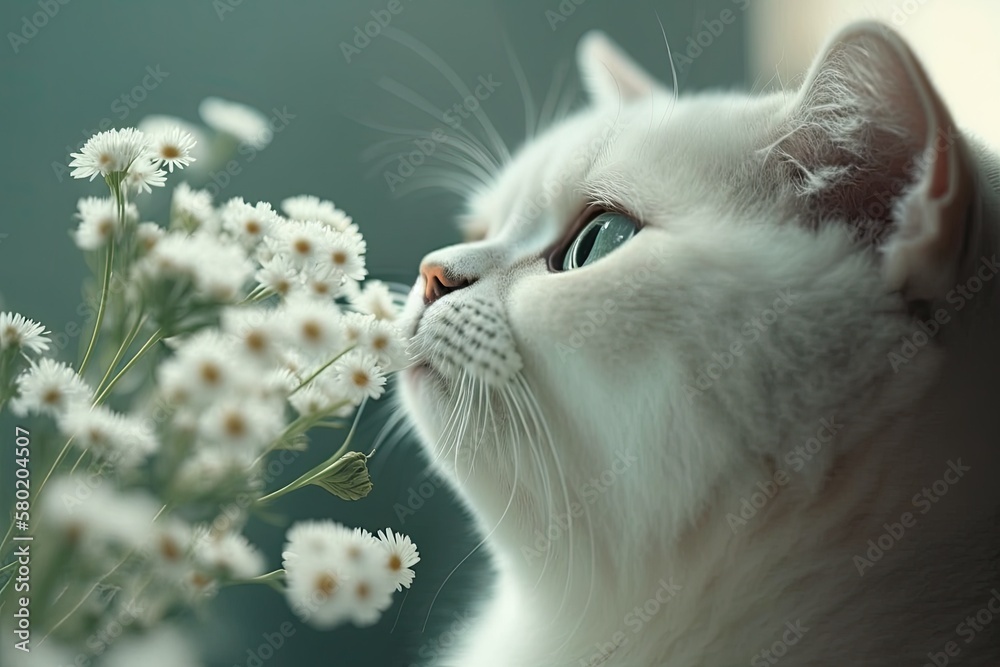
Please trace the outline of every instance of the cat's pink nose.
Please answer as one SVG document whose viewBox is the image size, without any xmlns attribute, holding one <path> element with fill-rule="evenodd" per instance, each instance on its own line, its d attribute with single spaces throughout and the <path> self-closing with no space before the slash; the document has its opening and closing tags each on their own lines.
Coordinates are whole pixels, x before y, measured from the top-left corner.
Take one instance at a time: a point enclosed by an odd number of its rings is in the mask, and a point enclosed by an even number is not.
<svg viewBox="0 0 1000 667">
<path fill-rule="evenodd" d="M 422 263 L 420 269 L 421 274 L 425 281 L 424 298 L 425 305 L 429 305 L 447 294 L 472 284 L 470 280 L 449 277 L 444 267 L 435 263 Z"/>
</svg>

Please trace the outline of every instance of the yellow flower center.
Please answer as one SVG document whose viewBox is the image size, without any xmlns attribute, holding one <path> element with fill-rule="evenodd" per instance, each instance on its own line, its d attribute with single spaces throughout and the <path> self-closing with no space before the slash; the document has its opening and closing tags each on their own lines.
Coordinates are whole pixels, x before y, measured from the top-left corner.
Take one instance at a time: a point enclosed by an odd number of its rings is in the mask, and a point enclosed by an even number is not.
<svg viewBox="0 0 1000 667">
<path fill-rule="evenodd" d="M 316 579 L 314 585 L 315 592 L 319 597 L 326 598 L 331 597 L 338 587 L 338 582 L 330 573 L 321 573 Z"/>
</svg>

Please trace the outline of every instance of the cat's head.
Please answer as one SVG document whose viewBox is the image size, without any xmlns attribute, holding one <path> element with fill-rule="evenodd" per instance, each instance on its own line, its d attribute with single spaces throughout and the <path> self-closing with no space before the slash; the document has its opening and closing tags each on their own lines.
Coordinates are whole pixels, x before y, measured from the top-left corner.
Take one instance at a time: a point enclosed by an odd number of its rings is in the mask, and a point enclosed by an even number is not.
<svg viewBox="0 0 1000 667">
<path fill-rule="evenodd" d="M 453 475 L 460 489 L 513 559 L 530 568 L 593 544 L 593 530 L 606 532 L 604 545 L 670 539 L 710 503 L 714 489 L 746 470 L 761 470 L 806 443 L 818 442 L 793 482 L 805 493 L 822 493 L 828 469 L 838 456 L 908 404 L 935 366 L 937 341 L 896 365 L 902 338 L 913 334 L 914 315 L 944 302 L 964 262 L 973 194 L 969 150 L 918 61 L 897 35 L 875 24 L 858 24 L 840 33 L 820 55 L 800 89 L 756 97 L 716 93 L 677 97 L 597 33 L 583 38 L 578 61 L 589 92 L 589 105 L 522 147 L 489 189 L 470 195 L 465 226 L 470 239 L 425 256 L 404 315 L 419 359 L 401 381 L 404 402 L 432 456 Z M 587 557 L 618 559 L 615 549 Z"/>
</svg>

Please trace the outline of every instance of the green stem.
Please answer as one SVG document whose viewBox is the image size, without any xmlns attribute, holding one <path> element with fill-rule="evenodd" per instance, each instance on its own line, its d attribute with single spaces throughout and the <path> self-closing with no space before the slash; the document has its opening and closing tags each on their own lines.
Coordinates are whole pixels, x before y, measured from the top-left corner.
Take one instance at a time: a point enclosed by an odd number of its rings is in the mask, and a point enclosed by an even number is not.
<svg viewBox="0 0 1000 667">
<path fill-rule="evenodd" d="M 348 434 L 341 446 L 334 454 L 325 461 L 312 469 L 284 487 L 262 497 L 257 501 L 257 505 L 264 505 L 290 492 L 307 485 L 329 473 L 333 467 L 337 465 L 340 459 L 346 452 L 356 431 L 365 403 L 363 402 L 356 413 L 354 421 Z"/>
<path fill-rule="evenodd" d="M 280 592 L 284 592 L 283 584 L 285 580 L 285 569 L 279 569 L 259 576 L 248 579 L 236 580 L 229 582 L 225 585 L 264 584 Z"/>
<path fill-rule="evenodd" d="M 306 386 L 320 374 L 357 346 L 352 345 L 325 363 L 297 386 L 289 395 L 289 397 L 293 395 Z"/>
<path fill-rule="evenodd" d="M 140 360 L 142 356 L 152 348 L 162 338 L 162 329 L 158 329 L 150 337 L 127 364 L 126 364 L 97 397 L 94 403 L 99 405 L 119 380 Z"/>
<path fill-rule="evenodd" d="M 143 316 L 137 319 L 136 323 L 130 330 L 123 339 L 122 343 L 112 361 L 109 365 L 107 371 L 97 387 L 97 391 L 100 391 L 128 349 L 133 343 L 147 317 Z"/>
<path fill-rule="evenodd" d="M 110 289 L 112 270 L 114 255 L 114 243 L 108 245 L 106 256 L 105 268 L 103 278 L 101 294 L 97 316 L 89 344 L 78 371 L 78 373 L 82 378 L 95 347 L 98 336 L 103 324 Z"/>
</svg>

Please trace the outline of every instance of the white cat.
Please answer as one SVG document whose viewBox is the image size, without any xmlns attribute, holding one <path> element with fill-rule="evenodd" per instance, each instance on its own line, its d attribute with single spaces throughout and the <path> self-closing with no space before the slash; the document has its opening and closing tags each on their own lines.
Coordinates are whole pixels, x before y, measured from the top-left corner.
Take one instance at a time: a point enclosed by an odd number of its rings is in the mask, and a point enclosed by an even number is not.
<svg viewBox="0 0 1000 667">
<path fill-rule="evenodd" d="M 866 22 L 841 31 L 821 54 L 800 90 L 757 97 L 718 93 L 676 98 L 598 33 L 583 38 L 578 57 L 592 103 L 522 148 L 489 189 L 470 195 L 467 228 L 474 239 L 427 255 L 404 314 L 420 360 L 402 379 L 403 400 L 431 456 L 453 481 L 483 529 L 499 575 L 494 593 L 445 665 L 484 667 L 728 667 L 734 665 L 1000 665 L 1000 501 L 998 424 L 1000 168 L 995 158 L 957 128 L 920 64 L 896 33 Z"/>
</svg>

